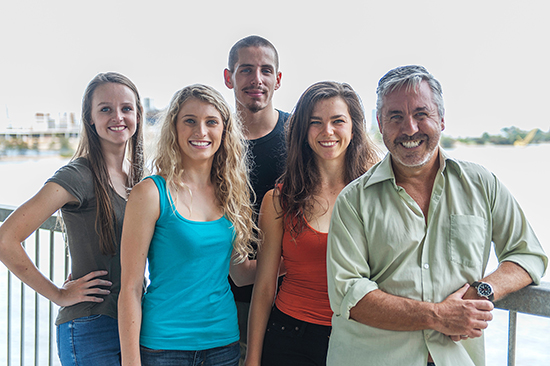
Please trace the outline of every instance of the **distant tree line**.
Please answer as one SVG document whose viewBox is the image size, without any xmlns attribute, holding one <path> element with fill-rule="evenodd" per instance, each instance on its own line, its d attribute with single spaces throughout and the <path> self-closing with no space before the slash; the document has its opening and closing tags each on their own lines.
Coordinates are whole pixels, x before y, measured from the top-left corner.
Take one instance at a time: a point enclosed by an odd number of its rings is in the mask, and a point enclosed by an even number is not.
<svg viewBox="0 0 550 366">
<path fill-rule="evenodd" d="M 550 141 L 550 128 L 548 132 L 537 129 L 534 131 L 528 131 L 522 130 L 514 126 L 501 129 L 501 134 L 495 135 L 491 135 L 486 132 L 481 135 L 481 137 L 475 137 L 455 138 L 443 135 L 441 139 L 441 145 L 445 148 L 452 148 L 457 142 L 465 144 L 483 145 L 487 144 L 500 145 L 514 145 L 514 143 L 521 143 L 523 142 L 532 144 L 549 143 Z"/>
<path fill-rule="evenodd" d="M 0 156 L 8 154 L 9 152 L 13 152 L 17 155 L 26 155 L 31 152 L 38 153 L 40 149 L 38 139 L 34 138 L 24 139 L 20 137 L 14 138 L 0 138 Z M 58 151 L 61 156 L 68 157 L 73 155 L 74 151 L 71 145 L 71 141 L 66 136 L 57 136 L 52 138 L 46 150 L 51 151 Z"/>
</svg>

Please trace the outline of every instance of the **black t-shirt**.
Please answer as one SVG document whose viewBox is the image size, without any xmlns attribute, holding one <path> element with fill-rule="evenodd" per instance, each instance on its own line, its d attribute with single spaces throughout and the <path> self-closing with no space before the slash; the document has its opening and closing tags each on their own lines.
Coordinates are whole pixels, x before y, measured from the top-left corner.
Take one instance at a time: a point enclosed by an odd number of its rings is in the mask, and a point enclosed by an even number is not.
<svg viewBox="0 0 550 366">
<path fill-rule="evenodd" d="M 286 151 L 284 129 L 285 123 L 289 116 L 286 112 L 279 111 L 279 117 L 276 126 L 270 133 L 256 140 L 249 140 L 249 145 L 252 157 L 251 178 L 253 189 L 256 195 L 255 207 L 258 211 L 264 196 L 266 192 L 274 188 L 275 182 L 283 172 L 286 158 Z"/>
<path fill-rule="evenodd" d="M 283 172 L 286 158 L 285 128 L 285 124 L 290 114 L 277 109 L 279 117 L 276 125 L 272 131 L 266 135 L 256 140 L 249 140 L 249 146 L 252 160 L 251 175 L 251 183 L 256 196 L 254 208 L 258 213 L 265 193 L 274 188 L 275 182 Z M 246 302 L 250 302 L 252 291 L 252 285 L 240 287 L 235 286 L 230 280 L 233 293 L 236 301 Z"/>
</svg>

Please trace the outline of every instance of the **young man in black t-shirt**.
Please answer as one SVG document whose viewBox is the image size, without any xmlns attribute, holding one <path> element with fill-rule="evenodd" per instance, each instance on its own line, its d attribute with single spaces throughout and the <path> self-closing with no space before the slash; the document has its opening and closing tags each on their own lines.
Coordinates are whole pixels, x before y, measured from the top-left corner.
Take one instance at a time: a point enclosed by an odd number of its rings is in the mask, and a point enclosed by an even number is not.
<svg viewBox="0 0 550 366">
<path fill-rule="evenodd" d="M 251 182 L 256 196 L 255 207 L 258 212 L 265 193 L 274 187 L 275 181 L 283 172 L 285 160 L 285 145 L 284 126 L 289 114 L 273 108 L 272 100 L 274 92 L 280 87 L 282 74 L 279 70 L 279 62 L 277 50 L 268 40 L 258 36 L 249 36 L 237 42 L 231 49 L 229 55 L 228 68 L 224 70 L 224 79 L 227 87 L 234 90 L 236 105 L 236 111 L 244 127 L 245 136 L 249 141 L 252 158 Z M 241 365 L 246 352 L 248 311 L 250 304 L 253 285 L 238 288 L 230 281 L 237 306 L 241 336 Z"/>
</svg>

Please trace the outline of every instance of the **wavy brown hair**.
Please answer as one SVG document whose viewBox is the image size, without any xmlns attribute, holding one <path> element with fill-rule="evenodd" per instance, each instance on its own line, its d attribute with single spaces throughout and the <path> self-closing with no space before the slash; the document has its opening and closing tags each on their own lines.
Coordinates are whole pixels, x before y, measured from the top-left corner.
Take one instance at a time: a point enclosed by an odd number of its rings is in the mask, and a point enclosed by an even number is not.
<svg viewBox="0 0 550 366">
<path fill-rule="evenodd" d="M 182 156 L 178 142 L 176 129 L 177 117 L 181 107 L 187 100 L 194 99 L 206 102 L 214 106 L 221 115 L 224 126 L 221 145 L 214 156 L 211 171 L 211 180 L 215 187 L 216 197 L 226 217 L 233 225 L 235 232 L 235 236 L 233 244 L 236 254 L 236 261 L 243 261 L 249 254 L 253 253 L 252 243 L 258 243 L 258 239 L 253 234 L 257 227 L 253 219 L 253 210 L 250 200 L 252 190 L 249 180 L 249 159 L 246 142 L 240 124 L 233 115 L 227 103 L 219 92 L 211 87 L 199 84 L 185 87 L 174 94 L 169 106 L 161 118 L 161 129 L 157 154 L 153 162 L 155 173 L 164 177 L 169 187 L 175 190 L 186 187 L 180 179 L 183 173 L 182 164 Z"/>
<path fill-rule="evenodd" d="M 100 238 L 100 249 L 103 254 L 115 255 L 117 251 L 115 226 L 114 221 L 114 211 L 112 203 L 113 193 L 112 185 L 101 147 L 100 138 L 92 121 L 92 101 L 94 93 L 98 86 L 108 83 L 116 83 L 121 84 L 131 89 L 135 96 L 136 102 L 137 121 L 136 130 L 127 145 L 126 155 L 131 165 L 126 187 L 129 190 L 142 179 L 143 171 L 143 109 L 137 87 L 124 75 L 115 72 L 99 73 L 91 80 L 86 89 L 82 101 L 82 128 L 80 141 L 72 160 L 82 156 L 87 159 L 93 177 L 94 189 L 97 204 L 95 228 Z"/>
<path fill-rule="evenodd" d="M 312 112 L 315 106 L 319 101 L 335 97 L 340 97 L 346 102 L 352 122 L 352 129 L 353 137 L 345 153 L 344 180 L 347 184 L 367 171 L 369 167 L 378 161 L 377 149 L 367 134 L 366 129 L 366 122 L 363 108 L 360 98 L 350 85 L 343 83 L 325 81 L 312 84 L 300 97 L 289 119 L 286 129 L 287 157 L 285 170 L 277 182 L 275 193 L 279 200 L 282 211 L 281 215 L 293 238 L 300 234 L 307 226 L 305 218 L 306 214 L 312 212 L 313 204 L 318 187 L 319 173 L 313 151 L 308 143 L 308 133 Z"/>
</svg>

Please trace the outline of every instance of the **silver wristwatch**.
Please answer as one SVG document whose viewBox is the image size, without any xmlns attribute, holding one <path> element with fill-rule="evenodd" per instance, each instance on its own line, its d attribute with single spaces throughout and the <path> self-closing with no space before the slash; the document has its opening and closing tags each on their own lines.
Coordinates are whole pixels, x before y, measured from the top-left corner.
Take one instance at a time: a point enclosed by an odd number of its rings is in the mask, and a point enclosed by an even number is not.
<svg viewBox="0 0 550 366">
<path fill-rule="evenodd" d="M 472 287 L 476 288 L 478 296 L 487 298 L 491 303 L 494 299 L 494 292 L 492 287 L 489 283 L 476 281 L 477 282 L 473 282 Z"/>
</svg>

